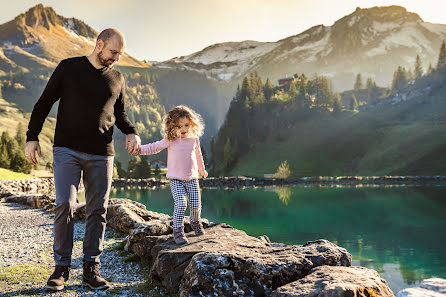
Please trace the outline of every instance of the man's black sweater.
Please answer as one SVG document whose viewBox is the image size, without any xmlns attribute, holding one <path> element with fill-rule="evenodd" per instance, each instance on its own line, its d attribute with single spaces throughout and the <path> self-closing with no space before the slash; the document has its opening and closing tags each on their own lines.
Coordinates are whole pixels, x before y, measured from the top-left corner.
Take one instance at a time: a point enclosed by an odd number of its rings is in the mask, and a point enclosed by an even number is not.
<svg viewBox="0 0 446 297">
<path fill-rule="evenodd" d="M 60 99 L 57 116 L 54 144 L 57 147 L 65 147 L 82 152 L 97 155 L 114 155 L 113 141 L 112 137 L 114 123 L 125 134 L 137 134 L 136 130 L 129 120 L 124 108 L 125 94 L 125 82 L 123 76 L 115 69 L 107 67 L 97 69 L 91 64 L 86 56 L 64 59 L 57 66 L 47 84 L 41 96 L 34 107 L 29 124 L 27 134 L 27 141 L 37 141 L 44 122 L 53 104 Z"/>
</svg>

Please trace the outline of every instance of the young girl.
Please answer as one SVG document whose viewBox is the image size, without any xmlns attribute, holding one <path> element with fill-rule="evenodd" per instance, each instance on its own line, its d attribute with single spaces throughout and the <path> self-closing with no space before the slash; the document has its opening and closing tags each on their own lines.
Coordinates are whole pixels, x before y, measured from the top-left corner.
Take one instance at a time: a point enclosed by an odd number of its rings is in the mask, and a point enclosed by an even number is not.
<svg viewBox="0 0 446 297">
<path fill-rule="evenodd" d="M 209 175 L 205 169 L 200 146 L 199 137 L 203 135 L 204 125 L 201 116 L 191 109 L 185 106 L 181 105 L 170 110 L 163 120 L 163 126 L 162 131 L 164 138 L 159 141 L 141 146 L 141 153 L 146 155 L 155 154 L 168 147 L 167 175 L 165 176 L 170 179 L 170 186 L 174 201 L 173 226 L 174 241 L 178 244 L 188 243 L 184 233 L 184 215 L 186 208 L 186 193 L 189 200 L 191 226 L 197 236 L 204 234 L 204 229 L 200 222 L 201 206 L 201 198 L 198 180 L 199 174 L 205 178 Z"/>
</svg>

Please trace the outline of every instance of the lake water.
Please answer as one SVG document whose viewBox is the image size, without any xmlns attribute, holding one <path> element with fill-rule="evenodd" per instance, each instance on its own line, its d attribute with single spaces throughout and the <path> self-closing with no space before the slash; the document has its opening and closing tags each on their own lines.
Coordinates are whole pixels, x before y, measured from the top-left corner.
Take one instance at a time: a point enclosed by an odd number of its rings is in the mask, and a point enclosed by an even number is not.
<svg viewBox="0 0 446 297">
<path fill-rule="evenodd" d="M 266 235 L 274 242 L 281 242 L 289 244 L 301 244 L 321 238 L 327 239 L 334 243 L 347 249 L 353 255 L 353 264 L 371 268 L 379 272 L 395 293 L 404 288 L 417 285 L 425 278 L 436 277 L 446 278 L 446 187 L 392 187 L 332 188 L 294 186 L 286 187 L 253 188 L 232 190 L 224 189 L 202 189 L 203 217 L 215 222 L 225 222 L 253 236 Z M 173 202 L 169 187 L 162 189 L 112 189 L 111 198 L 128 198 L 146 205 L 149 210 L 170 214 L 173 212 Z"/>
</svg>

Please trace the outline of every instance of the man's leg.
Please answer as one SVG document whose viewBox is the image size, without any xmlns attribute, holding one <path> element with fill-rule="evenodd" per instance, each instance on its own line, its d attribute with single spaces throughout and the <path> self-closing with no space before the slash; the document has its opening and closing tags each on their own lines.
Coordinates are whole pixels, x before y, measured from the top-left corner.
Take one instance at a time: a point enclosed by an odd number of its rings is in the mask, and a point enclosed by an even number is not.
<svg viewBox="0 0 446 297">
<path fill-rule="evenodd" d="M 77 153 L 67 148 L 61 147 L 53 147 L 54 172 L 56 195 L 56 199 L 55 216 L 53 229 L 54 235 L 54 242 L 53 246 L 54 252 L 54 257 L 56 266 L 54 272 L 49 278 L 46 285 L 48 289 L 58 291 L 64 289 L 64 282 L 68 280 L 69 274 L 69 267 L 71 263 L 71 257 L 73 245 L 73 224 L 72 220 L 76 205 L 77 193 L 80 179 L 81 167 Z"/>
<path fill-rule="evenodd" d="M 86 226 L 83 246 L 84 260 L 91 262 L 100 263 L 100 255 L 103 249 L 103 242 L 106 225 L 106 216 L 113 171 L 113 156 L 99 156 L 87 154 L 83 164 L 83 180 L 85 188 L 86 210 Z"/>
<path fill-rule="evenodd" d="M 83 273 L 83 283 L 93 289 L 107 289 L 111 286 L 105 279 L 101 277 L 99 270 L 100 260 L 100 254 L 102 253 L 104 236 L 106 225 L 106 216 L 113 171 L 113 156 L 101 156 L 85 154 L 85 158 L 83 164 L 83 179 L 85 188 L 86 208 L 86 223 L 83 247 L 84 256 Z"/>
<path fill-rule="evenodd" d="M 67 148 L 61 147 L 53 147 L 54 174 L 56 193 L 56 201 L 54 225 L 53 229 L 54 233 L 54 257 L 56 265 L 71 266 L 71 257 L 73 245 L 73 215 L 76 207 L 77 195 L 81 172 L 81 167 L 77 153 Z"/>
</svg>

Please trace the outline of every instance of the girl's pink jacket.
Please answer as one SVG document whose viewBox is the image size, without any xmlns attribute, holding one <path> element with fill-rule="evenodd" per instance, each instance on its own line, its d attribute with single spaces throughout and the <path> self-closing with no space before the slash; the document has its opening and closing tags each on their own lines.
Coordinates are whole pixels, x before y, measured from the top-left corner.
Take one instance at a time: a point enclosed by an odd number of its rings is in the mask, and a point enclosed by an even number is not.
<svg viewBox="0 0 446 297">
<path fill-rule="evenodd" d="M 170 179 L 177 179 L 186 181 L 199 178 L 199 171 L 205 171 L 199 140 L 196 136 L 189 138 L 178 138 L 172 141 L 169 141 L 165 139 L 155 142 L 147 144 L 141 146 L 141 155 L 149 155 L 158 153 L 164 149 L 168 148 L 167 172 L 166 177 Z"/>
</svg>

